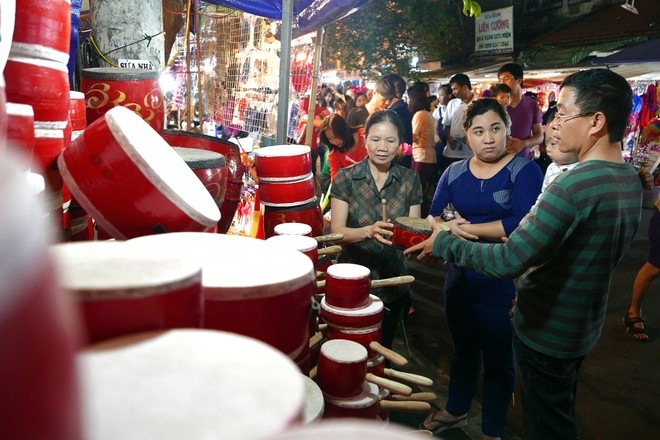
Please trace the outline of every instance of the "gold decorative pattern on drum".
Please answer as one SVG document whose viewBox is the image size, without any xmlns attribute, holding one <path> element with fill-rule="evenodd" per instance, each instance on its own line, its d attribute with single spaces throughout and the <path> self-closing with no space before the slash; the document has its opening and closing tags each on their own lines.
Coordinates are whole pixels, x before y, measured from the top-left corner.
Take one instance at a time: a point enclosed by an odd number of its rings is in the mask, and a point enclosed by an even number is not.
<svg viewBox="0 0 660 440">
<path fill-rule="evenodd" d="M 107 110 L 108 104 L 115 106 L 123 106 L 129 108 L 148 122 L 152 121 L 156 115 L 155 111 L 162 107 L 162 92 L 157 88 L 152 89 L 144 96 L 142 104 L 135 102 L 126 102 L 126 94 L 107 83 L 98 82 L 92 85 L 86 94 L 86 107 L 90 109 L 103 109 Z M 109 92 L 111 89 L 116 96 L 111 97 Z"/>
</svg>

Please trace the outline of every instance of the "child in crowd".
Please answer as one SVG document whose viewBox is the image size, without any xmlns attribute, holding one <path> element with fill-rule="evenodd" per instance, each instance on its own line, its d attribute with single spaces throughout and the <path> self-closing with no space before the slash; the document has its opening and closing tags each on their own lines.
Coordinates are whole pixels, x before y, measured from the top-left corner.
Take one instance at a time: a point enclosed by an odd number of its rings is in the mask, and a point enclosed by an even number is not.
<svg viewBox="0 0 660 440">
<path fill-rule="evenodd" d="M 498 101 L 502 105 L 506 108 L 510 105 L 512 92 L 511 88 L 507 85 L 503 83 L 498 83 L 493 85 L 491 89 L 492 97 Z"/>
</svg>

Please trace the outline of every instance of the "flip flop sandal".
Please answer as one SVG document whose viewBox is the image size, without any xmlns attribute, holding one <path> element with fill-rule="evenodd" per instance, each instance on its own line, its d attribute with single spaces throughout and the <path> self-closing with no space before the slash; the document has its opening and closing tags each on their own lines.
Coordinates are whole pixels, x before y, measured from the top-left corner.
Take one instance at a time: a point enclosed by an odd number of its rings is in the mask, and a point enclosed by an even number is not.
<svg viewBox="0 0 660 440">
<path fill-rule="evenodd" d="M 466 426 L 468 421 L 467 414 L 458 419 L 454 421 L 448 422 L 437 419 L 435 417 L 440 411 L 436 411 L 428 416 L 420 425 L 419 428 L 421 430 L 431 431 L 433 434 L 437 434 L 445 430 L 456 427 L 461 426 Z M 427 427 L 428 424 L 431 424 L 431 427 Z"/>
<path fill-rule="evenodd" d="M 644 319 L 641 317 L 630 317 L 627 312 L 623 318 L 623 322 L 625 327 L 626 333 L 636 340 L 640 342 L 649 342 L 649 338 L 647 333 L 645 329 L 637 327 L 635 324 L 644 323 Z M 647 338 L 640 338 L 634 337 L 637 335 L 645 335 Z"/>
</svg>

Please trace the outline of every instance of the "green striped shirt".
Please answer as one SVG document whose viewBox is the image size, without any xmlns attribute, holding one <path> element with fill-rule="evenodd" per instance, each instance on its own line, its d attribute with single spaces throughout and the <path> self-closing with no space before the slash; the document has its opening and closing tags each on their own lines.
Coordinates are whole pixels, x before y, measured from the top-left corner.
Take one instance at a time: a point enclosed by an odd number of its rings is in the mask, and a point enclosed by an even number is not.
<svg viewBox="0 0 660 440">
<path fill-rule="evenodd" d="M 482 244 L 459 239 L 445 233 L 439 234 L 434 243 L 434 255 L 497 278 L 519 278 L 517 284 L 518 302 L 514 320 L 514 328 L 517 334 L 529 347 L 547 355 L 560 358 L 573 358 L 583 356 L 591 351 L 599 339 L 604 321 L 612 273 L 630 245 L 639 227 L 641 212 L 641 182 L 635 171 L 629 164 L 604 161 L 587 161 L 559 177 L 542 195 L 532 212 L 510 236 L 508 242 L 501 244 Z"/>
</svg>

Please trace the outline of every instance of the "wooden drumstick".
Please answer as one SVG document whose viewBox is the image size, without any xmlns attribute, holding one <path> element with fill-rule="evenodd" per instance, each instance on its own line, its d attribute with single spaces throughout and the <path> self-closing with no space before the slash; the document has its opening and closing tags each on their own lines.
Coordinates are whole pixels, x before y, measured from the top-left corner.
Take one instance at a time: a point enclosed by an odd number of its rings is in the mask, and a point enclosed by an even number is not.
<svg viewBox="0 0 660 440">
<path fill-rule="evenodd" d="M 316 280 L 316 285 L 317 289 L 324 288 L 326 283 L 326 280 L 318 280 L 317 282 Z"/>
<path fill-rule="evenodd" d="M 408 364 L 408 360 L 401 355 L 383 346 L 376 341 L 371 341 L 369 346 L 372 350 L 383 356 L 388 360 L 394 364 L 398 366 L 403 367 Z"/>
<path fill-rule="evenodd" d="M 399 395 L 408 395 L 412 394 L 412 388 L 404 384 L 384 378 L 375 375 L 371 373 L 367 373 L 365 377 L 366 381 L 377 385 Z"/>
<path fill-rule="evenodd" d="M 370 284 L 371 288 L 376 288 L 394 286 L 409 284 L 413 283 L 415 281 L 415 277 L 411 275 L 401 276 L 395 277 L 376 280 L 372 280 Z"/>
<path fill-rule="evenodd" d="M 317 332 L 310 338 L 309 347 L 312 348 L 314 347 L 322 341 L 324 337 L 322 332 L 318 331 L 320 332 Z"/>
<path fill-rule="evenodd" d="M 405 396 L 399 395 L 394 394 L 390 396 L 393 400 L 400 401 L 416 401 L 433 402 L 437 397 L 435 393 L 431 392 L 421 392 L 417 393 L 414 393 L 409 396 Z"/>
<path fill-rule="evenodd" d="M 343 239 L 344 235 L 340 233 L 329 233 L 331 234 L 327 234 L 319 236 L 314 237 L 314 238 L 317 242 L 338 241 Z"/>
<path fill-rule="evenodd" d="M 326 247 L 322 248 L 318 248 L 318 255 L 320 256 L 338 253 L 342 251 L 342 246 L 338 245 L 333 245 Z"/>
<path fill-rule="evenodd" d="M 387 200 L 385 199 L 381 199 L 381 208 L 382 220 L 383 222 L 387 222 Z"/>
<path fill-rule="evenodd" d="M 399 371 L 387 368 L 386 367 L 384 371 L 384 375 L 398 380 L 402 380 L 416 385 L 425 386 L 433 386 L 433 380 L 427 377 L 415 374 Z"/>
<path fill-rule="evenodd" d="M 403 401 L 381 400 L 380 403 L 380 408 L 384 410 L 394 411 L 415 412 L 427 412 L 432 408 L 428 402 L 416 401 Z"/>
</svg>

